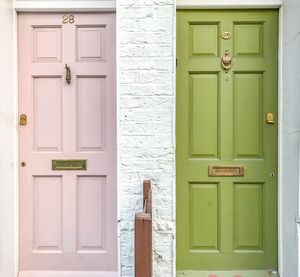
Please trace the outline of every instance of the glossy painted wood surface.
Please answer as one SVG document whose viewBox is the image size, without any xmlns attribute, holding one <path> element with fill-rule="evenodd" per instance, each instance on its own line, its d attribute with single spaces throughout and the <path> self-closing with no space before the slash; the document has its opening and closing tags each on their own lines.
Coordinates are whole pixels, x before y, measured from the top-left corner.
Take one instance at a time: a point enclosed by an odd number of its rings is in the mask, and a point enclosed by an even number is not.
<svg viewBox="0 0 300 277">
<path fill-rule="evenodd" d="M 277 124 L 266 124 L 266 114 L 272 111 L 277 121 L 277 63 L 278 13 L 274 10 L 197 11 L 179 10 L 177 14 L 177 125 L 176 129 L 177 153 L 177 269 L 212 270 L 256 269 L 277 268 Z M 216 165 L 244 165 L 244 176 L 228 177 L 208 177 L 208 167 Z M 226 72 L 221 66 L 221 58 L 226 50 L 232 58 L 232 68 Z M 232 37 L 226 40 L 221 37 L 222 32 L 232 32 Z"/>
<path fill-rule="evenodd" d="M 19 127 L 19 141 L 20 153 L 19 160 L 26 163 L 26 167 L 20 167 L 20 270 L 25 272 L 50 271 L 107 271 L 117 271 L 117 203 L 116 176 L 116 100 L 115 77 L 115 15 L 111 13 L 74 14 L 74 22 L 63 23 L 64 14 L 56 13 L 22 14 L 18 15 L 19 57 L 19 113 L 27 114 L 28 120 L 27 125 Z M 51 163 L 55 159 L 87 159 L 87 170 L 52 170 Z M 71 72 L 71 83 L 67 84 L 65 64 L 69 65 Z"/>
</svg>

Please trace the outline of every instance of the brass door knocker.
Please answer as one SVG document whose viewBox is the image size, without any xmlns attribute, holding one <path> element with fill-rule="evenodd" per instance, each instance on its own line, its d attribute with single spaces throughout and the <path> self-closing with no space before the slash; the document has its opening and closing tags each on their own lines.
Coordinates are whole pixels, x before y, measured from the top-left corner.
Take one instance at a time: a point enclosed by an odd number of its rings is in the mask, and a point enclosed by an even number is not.
<svg viewBox="0 0 300 277">
<path fill-rule="evenodd" d="M 71 81 L 71 71 L 69 65 L 68 67 L 66 63 L 65 65 L 66 73 L 66 81 L 69 85 Z"/>
<path fill-rule="evenodd" d="M 224 68 L 226 72 L 231 68 L 232 64 L 232 59 L 229 55 L 228 51 L 226 50 L 224 55 L 221 59 L 221 64 L 223 68 L 223 70 Z"/>
</svg>

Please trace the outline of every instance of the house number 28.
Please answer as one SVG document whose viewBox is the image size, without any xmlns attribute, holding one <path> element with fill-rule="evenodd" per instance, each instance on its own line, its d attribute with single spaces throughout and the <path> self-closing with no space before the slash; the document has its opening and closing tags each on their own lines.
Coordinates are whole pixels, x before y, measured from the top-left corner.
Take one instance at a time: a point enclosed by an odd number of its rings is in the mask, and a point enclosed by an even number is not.
<svg viewBox="0 0 300 277">
<path fill-rule="evenodd" d="M 63 15 L 62 20 L 63 18 L 63 24 L 67 24 L 68 23 L 73 24 L 75 21 L 75 16 L 73 15 Z"/>
</svg>

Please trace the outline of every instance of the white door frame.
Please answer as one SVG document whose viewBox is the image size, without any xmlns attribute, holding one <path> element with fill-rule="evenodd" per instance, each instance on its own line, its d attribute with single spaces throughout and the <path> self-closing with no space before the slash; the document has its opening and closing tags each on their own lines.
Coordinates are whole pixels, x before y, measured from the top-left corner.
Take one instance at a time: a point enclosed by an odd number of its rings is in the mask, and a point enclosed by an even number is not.
<svg viewBox="0 0 300 277">
<path fill-rule="evenodd" d="M 283 116 L 283 104 L 282 106 L 283 96 L 282 80 L 283 76 L 282 74 L 283 58 L 283 38 L 282 34 L 283 26 L 283 0 L 244 0 L 242 4 L 240 0 L 176 0 L 176 6 L 177 10 L 182 9 L 279 9 L 279 25 L 278 30 L 279 34 L 278 39 L 278 272 L 281 277 L 283 273 L 282 260 L 283 262 L 282 228 L 281 230 L 282 222 L 282 154 L 283 150 L 282 140 L 283 134 L 282 130 Z M 176 273 L 176 263 L 174 258 L 173 267 Z M 174 201 L 174 211 L 176 208 L 176 201 Z M 176 25 L 173 32 L 176 34 Z M 176 53 L 176 48 L 174 52 Z"/>
<path fill-rule="evenodd" d="M 15 227 L 14 233 L 15 241 L 15 277 L 17 277 L 19 272 L 19 194 L 19 145 L 18 118 L 19 114 L 18 103 L 19 88 L 18 75 L 18 32 L 17 28 L 18 24 L 18 13 L 35 12 L 110 12 L 108 11 L 116 12 L 116 1 L 114 0 L 95 1 L 91 0 L 85 1 L 70 1 L 66 0 L 60 1 L 59 0 L 53 1 L 35 1 L 22 0 L 18 1 L 14 1 L 13 11 L 14 31 L 14 78 L 14 93 L 13 91 L 15 102 L 14 113 L 16 118 L 15 125 L 17 130 L 16 133 L 16 137 L 14 143 L 14 149 L 16 149 L 15 162 L 15 180 L 14 184 L 15 188 L 15 194 L 16 204 L 14 217 Z M 118 274 L 120 277 L 121 272 L 120 255 L 120 239 L 117 235 L 118 251 L 117 250 L 118 267 Z M 117 214 L 117 218 L 119 218 L 119 191 L 118 187 L 119 181 L 119 166 L 117 166 L 117 203 L 118 207 Z M 117 92 L 117 135 L 117 146 L 118 144 L 118 96 Z M 116 54 L 118 58 L 118 49 L 116 46 Z M 118 74 L 116 74 L 116 81 L 118 84 Z M 117 157 L 119 161 L 119 155 L 117 151 Z M 117 228 L 119 228 L 118 224 Z"/>
</svg>

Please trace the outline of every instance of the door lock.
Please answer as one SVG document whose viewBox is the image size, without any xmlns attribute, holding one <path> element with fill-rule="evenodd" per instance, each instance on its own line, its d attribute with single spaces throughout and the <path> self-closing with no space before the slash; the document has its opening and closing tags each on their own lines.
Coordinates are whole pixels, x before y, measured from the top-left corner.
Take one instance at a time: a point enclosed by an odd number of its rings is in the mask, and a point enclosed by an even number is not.
<svg viewBox="0 0 300 277">
<path fill-rule="evenodd" d="M 268 124 L 274 124 L 275 123 L 274 116 L 272 112 L 268 112 L 267 115 L 267 119 L 266 120 Z"/>
<path fill-rule="evenodd" d="M 19 120 L 19 124 L 22 125 L 27 125 L 27 115 L 25 114 L 21 114 Z"/>
</svg>

